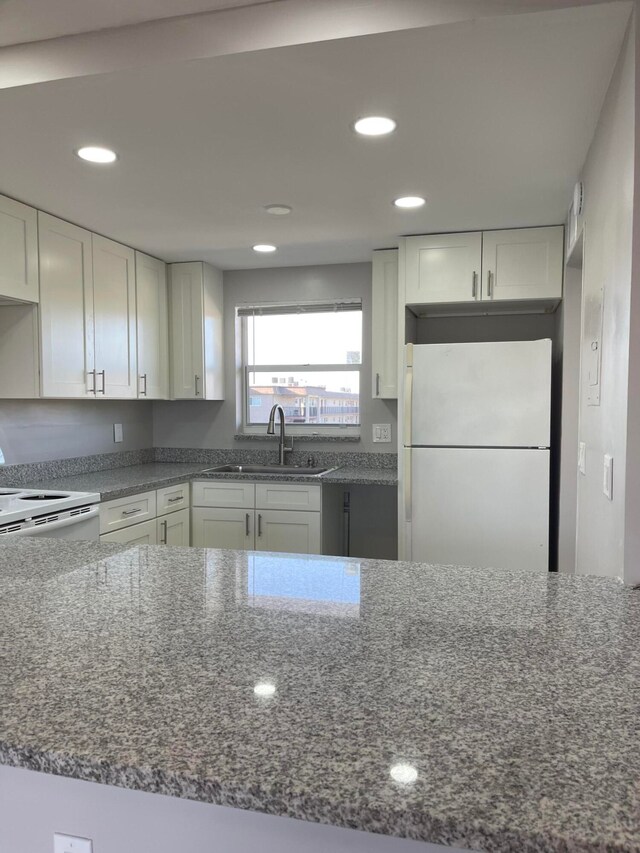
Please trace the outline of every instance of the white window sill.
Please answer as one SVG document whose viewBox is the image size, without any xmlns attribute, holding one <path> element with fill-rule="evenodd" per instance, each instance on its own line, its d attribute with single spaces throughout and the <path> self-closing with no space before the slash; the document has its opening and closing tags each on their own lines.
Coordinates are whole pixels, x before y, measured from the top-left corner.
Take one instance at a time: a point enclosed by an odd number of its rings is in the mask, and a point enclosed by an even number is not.
<svg viewBox="0 0 640 853">
<path fill-rule="evenodd" d="M 361 435 L 359 430 L 330 430 L 320 433 L 315 433 L 303 431 L 297 431 L 292 427 L 286 427 L 286 436 L 295 438 L 296 442 L 304 443 L 305 442 L 361 442 Z M 261 429 L 246 428 L 244 432 L 235 434 L 233 440 L 240 441 L 252 441 L 256 440 L 273 442 L 278 440 L 279 432 L 279 427 L 276 425 L 276 435 L 266 435 L 266 428 Z"/>
</svg>

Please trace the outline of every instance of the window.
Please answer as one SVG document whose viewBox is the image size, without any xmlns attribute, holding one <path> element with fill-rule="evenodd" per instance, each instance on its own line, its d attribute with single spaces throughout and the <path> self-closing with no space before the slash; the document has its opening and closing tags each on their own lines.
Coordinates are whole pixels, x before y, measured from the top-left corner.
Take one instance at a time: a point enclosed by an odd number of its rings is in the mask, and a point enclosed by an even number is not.
<svg viewBox="0 0 640 853">
<path fill-rule="evenodd" d="M 285 413 L 285 422 L 303 431 L 357 430 L 360 424 L 360 384 L 362 341 L 362 306 L 359 300 L 346 300 L 333 303 L 309 303 L 290 306 L 259 305 L 237 308 L 241 324 L 244 385 L 244 427 L 251 432 L 266 425 L 273 405 L 280 405 Z"/>
</svg>

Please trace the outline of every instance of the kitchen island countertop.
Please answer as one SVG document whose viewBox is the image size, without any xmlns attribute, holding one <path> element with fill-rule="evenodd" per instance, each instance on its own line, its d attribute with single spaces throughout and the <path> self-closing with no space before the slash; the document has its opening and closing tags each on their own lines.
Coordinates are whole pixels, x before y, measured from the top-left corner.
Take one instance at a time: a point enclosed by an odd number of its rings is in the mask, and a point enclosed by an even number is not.
<svg viewBox="0 0 640 853">
<path fill-rule="evenodd" d="M 640 850 L 640 721 L 640 592 L 605 579 L 480 570 L 330 557 L 80 543 L 39 539 L 0 546 L 0 651 L 0 762 L 55 774 L 324 823 L 497 853 L 566 853 Z"/>
</svg>

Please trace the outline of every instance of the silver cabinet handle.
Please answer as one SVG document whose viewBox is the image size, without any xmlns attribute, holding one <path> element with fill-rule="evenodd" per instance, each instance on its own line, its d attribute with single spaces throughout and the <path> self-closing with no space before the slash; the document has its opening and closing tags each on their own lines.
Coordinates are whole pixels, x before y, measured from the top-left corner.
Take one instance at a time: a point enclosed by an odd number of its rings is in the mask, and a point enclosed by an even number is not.
<svg viewBox="0 0 640 853">
<path fill-rule="evenodd" d="M 245 523 L 245 535 L 248 537 L 250 534 L 250 514 L 246 512 Z"/>
<path fill-rule="evenodd" d="M 161 544 L 167 544 L 167 534 L 168 528 L 167 521 L 165 520 L 161 522 Z"/>
<path fill-rule="evenodd" d="M 487 271 L 487 286 L 488 296 L 491 300 L 493 297 L 493 276 L 491 271 Z"/>
<path fill-rule="evenodd" d="M 105 370 L 96 372 L 96 376 L 101 376 L 102 378 L 101 388 L 96 390 L 96 393 L 105 394 L 106 382 L 106 377 Z"/>
<path fill-rule="evenodd" d="M 177 502 L 182 501 L 184 500 L 184 496 L 178 496 L 180 497 L 169 498 L 167 502 L 169 503 L 173 503 Z"/>
<path fill-rule="evenodd" d="M 92 378 L 92 388 L 87 389 L 87 393 L 91 393 L 96 394 L 96 373 L 95 369 L 87 372 L 87 376 Z"/>
<path fill-rule="evenodd" d="M 258 513 L 258 537 L 262 536 L 262 515 Z"/>
<path fill-rule="evenodd" d="M 380 397 L 380 374 L 376 372 L 376 397 Z"/>
<path fill-rule="evenodd" d="M 139 393 L 140 393 L 141 396 L 147 396 L 147 374 L 145 373 L 140 376 L 140 380 L 143 385 Z"/>
<path fill-rule="evenodd" d="M 477 283 L 478 279 L 477 272 L 473 270 L 472 277 L 472 297 L 474 300 L 477 299 Z"/>
<path fill-rule="evenodd" d="M 142 510 L 141 508 L 137 508 L 132 510 L 126 511 L 122 511 L 122 515 L 125 516 L 129 516 L 137 514 L 141 512 Z"/>
<path fill-rule="evenodd" d="M 200 379 L 199 375 L 196 374 L 194 377 L 194 383 L 195 397 L 200 396 L 200 394 L 198 386 Z"/>
</svg>

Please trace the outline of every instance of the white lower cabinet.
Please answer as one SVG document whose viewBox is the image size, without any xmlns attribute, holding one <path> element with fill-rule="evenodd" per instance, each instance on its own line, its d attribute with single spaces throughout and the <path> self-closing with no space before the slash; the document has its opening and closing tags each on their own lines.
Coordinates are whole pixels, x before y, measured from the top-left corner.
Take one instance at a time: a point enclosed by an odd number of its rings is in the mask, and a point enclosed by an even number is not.
<svg viewBox="0 0 640 853">
<path fill-rule="evenodd" d="M 215 507 L 194 507 L 192 511 L 193 543 L 195 547 L 213 547 L 222 549 L 249 550 L 254 548 L 254 511 L 231 508 Z"/>
<path fill-rule="evenodd" d="M 321 519 L 321 486 L 313 484 L 260 483 L 256 484 L 212 481 L 193 483 L 193 545 L 199 547 L 318 554 L 322 552 Z"/>
<path fill-rule="evenodd" d="M 121 544 L 134 546 L 139 545 L 153 545 L 158 544 L 158 534 L 157 519 L 147 521 L 138 523 L 100 536 L 100 542 L 113 542 Z"/>
<path fill-rule="evenodd" d="M 174 546 L 190 546 L 190 518 L 188 509 L 183 509 L 178 511 L 172 512 L 156 519 L 157 529 L 157 540 L 158 544 Z"/>
<path fill-rule="evenodd" d="M 190 546 L 189 483 L 182 483 L 177 485 L 105 502 L 100 506 L 100 541 L 132 545 L 151 545 Z"/>
</svg>

